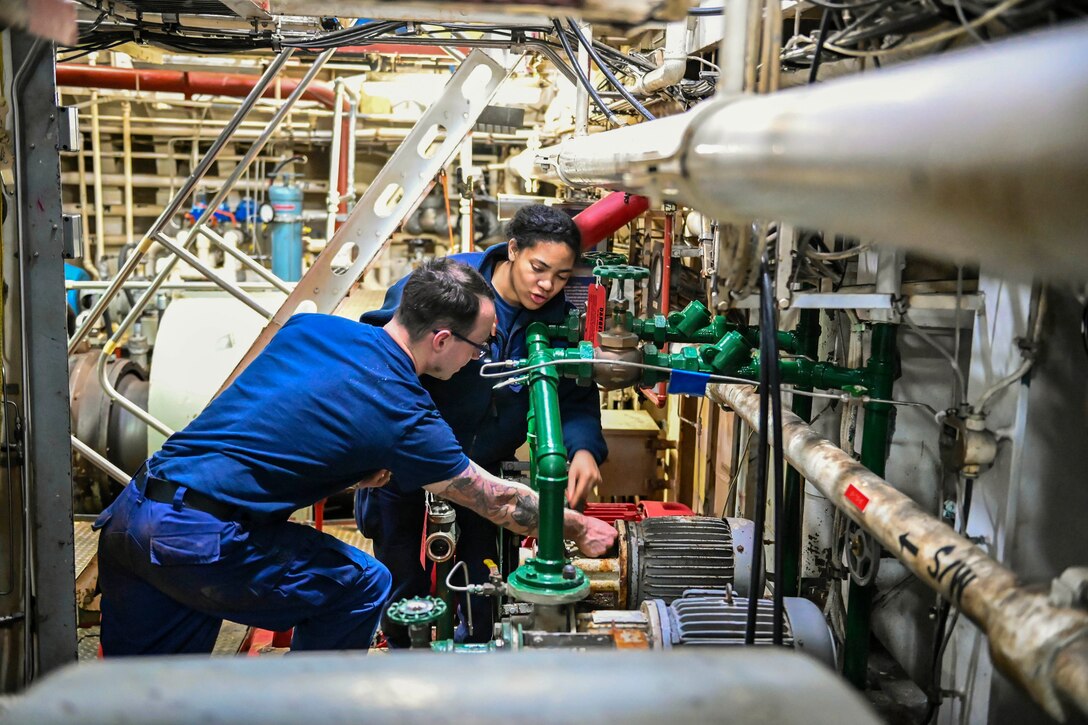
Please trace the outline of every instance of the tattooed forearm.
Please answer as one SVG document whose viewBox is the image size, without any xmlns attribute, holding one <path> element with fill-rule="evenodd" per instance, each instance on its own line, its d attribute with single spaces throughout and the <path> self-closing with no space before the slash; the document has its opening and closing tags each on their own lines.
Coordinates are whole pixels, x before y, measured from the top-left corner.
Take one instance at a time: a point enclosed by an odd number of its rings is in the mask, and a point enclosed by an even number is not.
<svg viewBox="0 0 1088 725">
<path fill-rule="evenodd" d="M 465 506 L 491 521 L 520 534 L 536 534 L 539 524 L 539 504 L 537 494 L 521 484 L 501 480 L 472 464 L 459 476 L 448 481 L 447 485 L 437 484 L 431 491 L 455 503 Z"/>
</svg>

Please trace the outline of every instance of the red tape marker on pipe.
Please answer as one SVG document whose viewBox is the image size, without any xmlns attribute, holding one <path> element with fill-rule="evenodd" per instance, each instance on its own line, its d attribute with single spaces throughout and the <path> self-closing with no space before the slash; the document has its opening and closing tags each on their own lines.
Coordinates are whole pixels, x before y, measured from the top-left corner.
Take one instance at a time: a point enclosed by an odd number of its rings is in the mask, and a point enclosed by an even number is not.
<svg viewBox="0 0 1088 725">
<path fill-rule="evenodd" d="M 869 502 L 869 498 L 851 483 L 847 488 L 844 494 L 845 498 L 855 505 L 860 511 L 864 512 Z"/>
</svg>

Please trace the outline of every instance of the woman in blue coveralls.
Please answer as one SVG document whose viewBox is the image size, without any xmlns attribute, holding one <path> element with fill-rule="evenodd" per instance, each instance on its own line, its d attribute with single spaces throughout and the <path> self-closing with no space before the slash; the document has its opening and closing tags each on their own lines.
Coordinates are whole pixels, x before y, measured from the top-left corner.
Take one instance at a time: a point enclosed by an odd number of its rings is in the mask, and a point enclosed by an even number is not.
<svg viewBox="0 0 1088 725">
<path fill-rule="evenodd" d="M 521 208 L 508 225 L 509 242 L 482 252 L 451 255 L 478 270 L 495 291 L 497 322 L 492 340 L 478 342 L 481 356 L 445 382 L 424 376 L 423 384 L 468 455 L 496 475 L 503 461 L 513 460 L 515 451 L 526 440 L 529 397 L 526 386 L 515 385 L 493 390 L 493 382 L 478 375 L 484 358 L 500 360 L 526 357 L 525 330 L 531 322 L 559 323 L 566 318 L 570 306 L 561 294 L 581 253 L 581 234 L 571 218 L 561 211 L 540 204 Z M 422 489 L 403 495 L 394 485 L 378 489 L 359 490 L 356 495 L 356 519 L 362 534 L 373 540 L 376 557 L 389 568 L 394 580 L 390 603 L 404 597 L 428 595 L 431 579 L 420 558 L 425 516 L 425 499 Z M 567 499 L 572 506 L 580 507 L 593 487 L 602 480 L 598 466 L 608 453 L 600 426 L 600 404 L 596 387 L 577 387 L 571 379 L 561 379 L 559 394 L 564 440 L 570 459 Z M 456 559 L 465 562 L 472 583 L 485 583 L 490 575 L 484 559 L 497 560 L 497 527 L 472 511 L 456 506 L 459 532 Z M 493 619 L 491 602 L 481 597 L 472 597 L 473 632 L 468 632 L 463 623 L 458 629 L 457 640 L 481 643 L 490 639 Z M 389 289 L 382 309 L 364 314 L 361 321 L 377 325 L 386 324 L 400 304 L 404 278 Z M 384 628 L 391 647 L 408 647 L 408 634 L 386 620 Z"/>
</svg>

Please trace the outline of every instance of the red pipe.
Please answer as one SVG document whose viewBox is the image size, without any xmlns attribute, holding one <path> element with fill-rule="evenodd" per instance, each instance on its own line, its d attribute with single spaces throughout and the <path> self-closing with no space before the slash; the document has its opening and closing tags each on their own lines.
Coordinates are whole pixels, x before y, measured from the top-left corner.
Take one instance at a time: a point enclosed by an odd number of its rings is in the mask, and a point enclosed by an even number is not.
<svg viewBox="0 0 1088 725">
<path fill-rule="evenodd" d="M 650 201 L 645 197 L 619 192 L 613 192 L 584 210 L 574 217 L 574 222 L 581 232 L 583 249 L 589 249 L 595 246 L 603 239 L 630 222 L 648 209 Z"/>
<path fill-rule="evenodd" d="M 675 220 L 675 212 L 666 212 L 664 224 L 664 235 L 662 257 L 662 273 L 660 299 L 660 313 L 667 317 L 670 312 L 671 260 Z M 664 407 L 667 389 L 666 383 L 662 382 L 656 385 L 655 390 L 654 401 L 659 408 Z M 669 347 L 666 342 L 662 349 L 667 352 Z"/>
<path fill-rule="evenodd" d="M 187 96 L 203 94 L 236 97 L 244 97 L 251 91 L 257 80 L 255 76 L 212 72 L 135 69 L 69 64 L 59 64 L 56 68 L 56 81 L 58 86 L 136 90 L 183 93 Z M 329 108 L 334 108 L 335 90 L 328 84 L 315 81 L 310 83 L 303 95 L 304 99 L 316 101 Z M 280 95 L 288 95 L 297 87 L 299 80 L 290 78 L 277 79 Z M 261 97 L 275 97 L 277 92 L 276 84 L 271 84 Z"/>
<path fill-rule="evenodd" d="M 254 87 L 258 78 L 250 75 L 194 71 L 190 72 L 152 69 L 131 69 L 73 64 L 58 64 L 56 68 L 56 82 L 58 86 L 182 93 L 189 97 L 196 95 L 215 95 L 233 97 L 245 97 Z M 337 186 L 341 197 L 347 193 L 350 120 L 346 114 L 342 122 L 342 135 L 339 172 Z M 318 102 L 330 109 L 335 109 L 335 89 L 329 84 L 312 80 L 303 93 L 302 98 Z M 299 79 L 280 78 L 263 93 L 262 97 L 288 96 L 299 84 Z M 345 100 L 344 107 L 345 114 L 351 109 Z M 341 206 L 341 212 L 346 212 L 346 201 Z"/>
</svg>

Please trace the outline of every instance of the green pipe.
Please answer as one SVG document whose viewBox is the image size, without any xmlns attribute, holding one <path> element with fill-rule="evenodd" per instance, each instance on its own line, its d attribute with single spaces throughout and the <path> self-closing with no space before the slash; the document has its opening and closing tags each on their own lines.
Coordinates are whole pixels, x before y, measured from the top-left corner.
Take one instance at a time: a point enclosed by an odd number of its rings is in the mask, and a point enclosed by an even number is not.
<svg viewBox="0 0 1088 725">
<path fill-rule="evenodd" d="M 563 441 L 558 394 L 559 374 L 555 366 L 545 366 L 529 372 L 529 389 L 531 412 L 531 480 L 533 488 L 538 491 L 539 508 L 536 556 L 512 572 L 508 579 L 508 590 L 516 598 L 535 603 L 565 603 L 583 598 L 589 593 L 589 583 L 585 573 L 569 564 L 564 549 L 564 509 L 567 484 L 567 453 Z M 550 362 L 558 357 L 549 345 L 548 328 L 542 323 L 533 323 L 527 328 L 528 366 Z"/>
<path fill-rule="evenodd" d="M 567 486 L 567 453 L 563 442 L 558 393 L 558 374 L 555 367 L 544 367 L 530 372 L 530 398 L 533 411 L 535 439 L 533 449 L 534 486 L 540 493 L 540 526 L 538 536 L 538 558 L 548 561 L 563 561 L 565 552 L 563 542 L 563 499 Z M 530 366 L 552 360 L 545 325 L 532 324 L 527 333 Z"/>
<path fill-rule="evenodd" d="M 780 581 L 785 597 L 799 597 L 804 495 L 802 477 L 796 469 L 789 467 L 786 473 L 784 493 L 784 530 L 781 535 L 784 552 L 783 569 Z M 819 310 L 802 310 L 796 333 L 800 354 L 816 360 L 820 335 Z M 792 411 L 806 422 L 810 422 L 812 413 L 812 398 L 808 396 L 793 395 Z M 812 391 L 810 386 L 798 386 L 799 390 Z"/>
<path fill-rule="evenodd" d="M 805 388 L 812 388 L 836 390 L 848 390 L 852 388 L 865 388 L 871 392 L 868 369 L 850 369 L 828 363 L 816 362 L 803 358 L 779 360 L 779 365 L 781 382 Z M 753 359 L 750 364 L 734 373 L 738 377 L 759 380 L 759 359 Z"/>
<path fill-rule="evenodd" d="M 438 640 L 452 639 L 454 634 L 453 614 L 456 610 L 456 603 L 452 594 L 446 585 L 446 580 L 452 567 L 452 561 L 448 560 L 444 562 L 435 563 L 436 597 L 446 603 L 447 608 L 436 624 L 436 636 Z"/>
<path fill-rule="evenodd" d="M 846 620 L 846 638 L 844 650 L 843 673 L 847 680 L 860 689 L 866 686 L 871 625 L 872 605 L 875 588 L 872 584 L 862 587 L 851 580 Z M 888 324 L 874 324 L 872 331 L 871 354 L 865 370 L 869 385 L 869 393 L 872 397 L 886 400 L 892 398 L 895 367 L 897 328 Z M 865 406 L 861 463 L 878 476 L 884 476 L 888 456 L 891 403 L 867 402 Z"/>
</svg>

